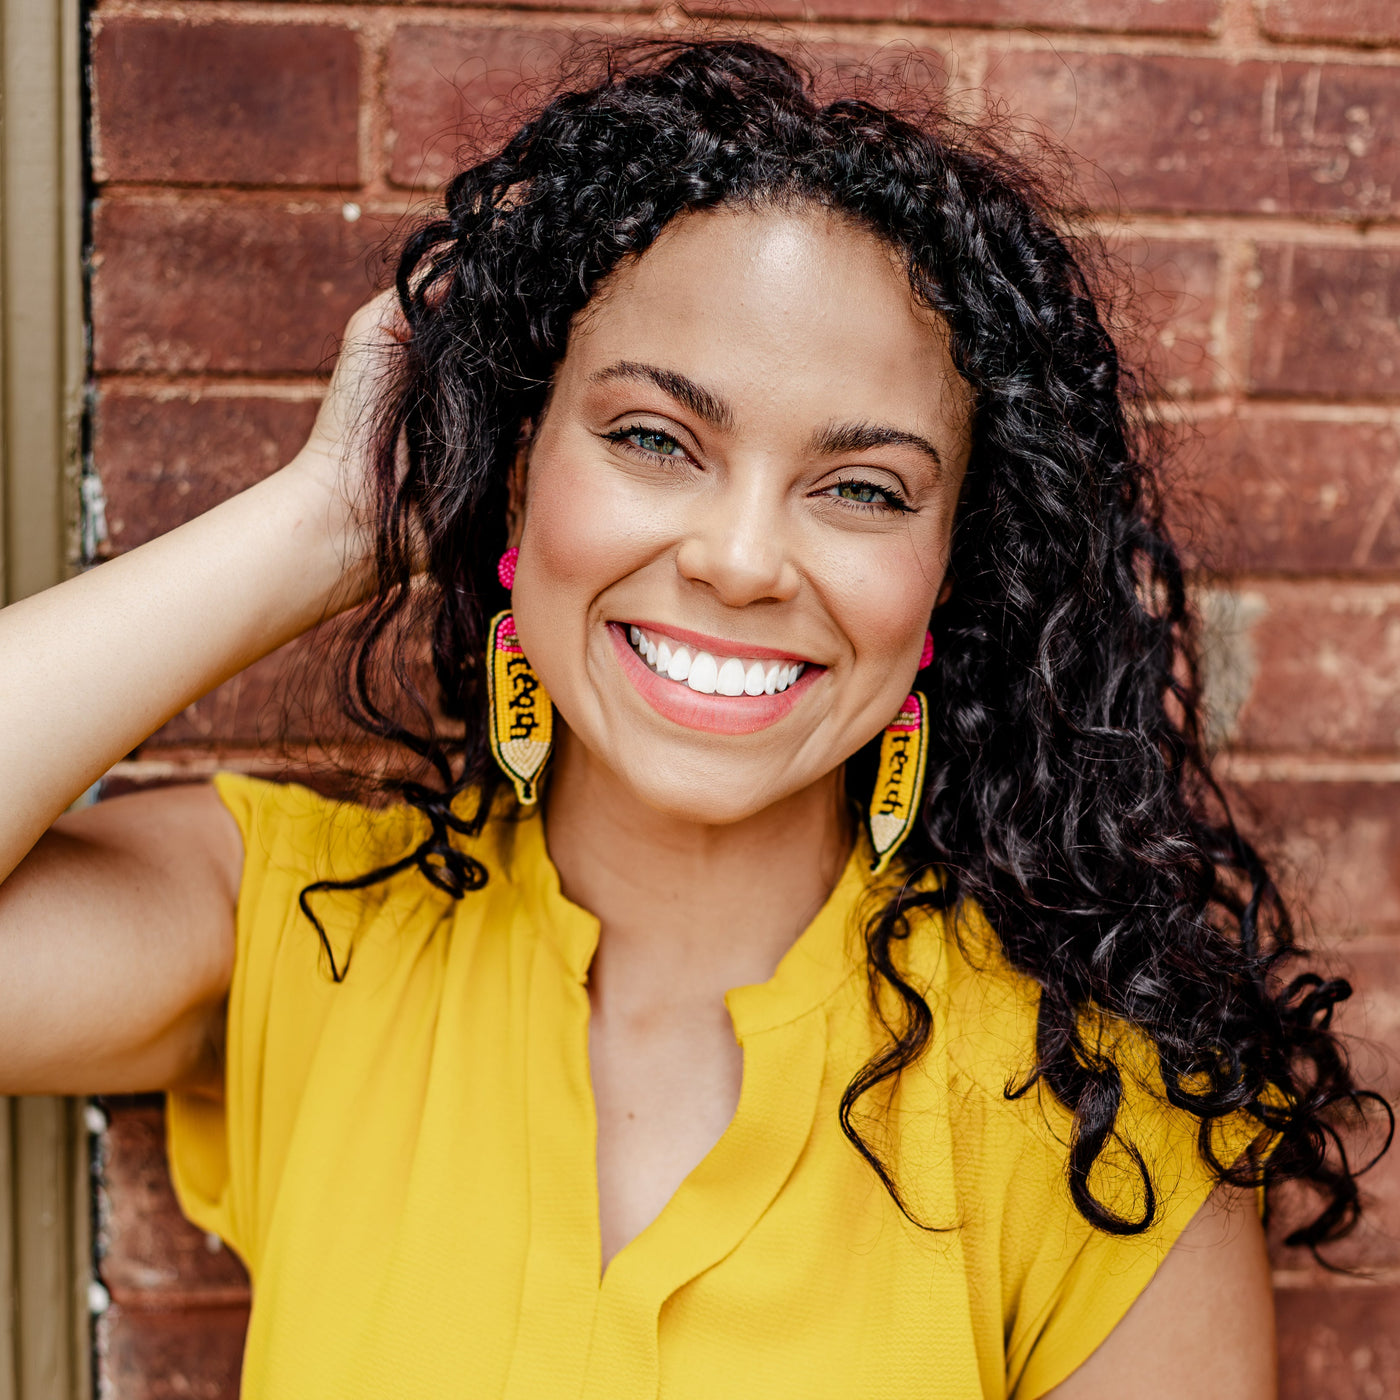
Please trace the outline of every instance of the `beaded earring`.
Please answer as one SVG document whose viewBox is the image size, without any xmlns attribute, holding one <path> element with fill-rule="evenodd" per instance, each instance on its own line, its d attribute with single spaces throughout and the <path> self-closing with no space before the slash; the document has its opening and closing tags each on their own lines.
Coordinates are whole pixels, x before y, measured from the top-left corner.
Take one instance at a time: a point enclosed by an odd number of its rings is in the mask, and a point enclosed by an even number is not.
<svg viewBox="0 0 1400 1400">
<path fill-rule="evenodd" d="M 915 691 L 908 696 L 895 720 L 883 732 L 876 782 L 869 807 L 868 824 L 874 856 L 871 865 L 872 873 L 879 874 L 886 870 L 917 818 L 924 783 L 928 744 L 927 703 L 921 692 Z M 926 631 L 918 669 L 923 671 L 933 661 L 934 647 L 931 631 Z"/>
<path fill-rule="evenodd" d="M 524 655 L 517 636 L 513 613 L 507 609 L 493 617 L 488 632 L 487 682 L 491 749 L 495 761 L 512 783 L 521 805 L 534 805 L 538 796 L 537 778 L 549 756 L 552 744 L 552 705 L 543 685 Z M 504 552 L 498 564 L 498 577 L 508 593 L 513 588 L 518 550 L 512 547 Z"/>
<path fill-rule="evenodd" d="M 871 863 L 871 873 L 880 874 L 885 871 L 917 819 L 924 782 L 927 753 L 927 703 L 921 692 L 915 691 L 908 696 L 895 720 L 886 728 L 882 737 L 878 771 L 868 813 L 868 825 L 874 856 Z"/>
</svg>

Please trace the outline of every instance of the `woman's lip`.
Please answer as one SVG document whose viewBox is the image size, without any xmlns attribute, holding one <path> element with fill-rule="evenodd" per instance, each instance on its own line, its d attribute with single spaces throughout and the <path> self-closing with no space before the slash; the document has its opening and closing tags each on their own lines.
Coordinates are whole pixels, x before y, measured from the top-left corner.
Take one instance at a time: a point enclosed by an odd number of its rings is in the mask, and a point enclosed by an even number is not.
<svg viewBox="0 0 1400 1400">
<path fill-rule="evenodd" d="M 809 667 L 785 691 L 769 695 L 728 697 L 692 691 L 687 685 L 660 677 L 647 666 L 632 648 L 625 629 L 629 625 L 611 621 L 606 626 L 623 671 L 647 703 L 665 718 L 691 729 L 718 734 L 739 735 L 754 733 L 767 728 L 788 714 L 809 687 L 825 672 L 821 667 Z M 757 656 L 770 656 L 774 653 L 753 653 Z"/>
<path fill-rule="evenodd" d="M 729 657 L 746 660 L 769 659 L 803 663 L 808 666 L 814 665 L 810 658 L 780 649 L 759 647 L 715 637 L 666 624 L 631 618 L 610 625 L 620 626 L 625 633 L 627 628 L 634 626 L 644 631 L 662 634 L 685 644 L 693 649 L 706 651 L 720 660 Z"/>
</svg>

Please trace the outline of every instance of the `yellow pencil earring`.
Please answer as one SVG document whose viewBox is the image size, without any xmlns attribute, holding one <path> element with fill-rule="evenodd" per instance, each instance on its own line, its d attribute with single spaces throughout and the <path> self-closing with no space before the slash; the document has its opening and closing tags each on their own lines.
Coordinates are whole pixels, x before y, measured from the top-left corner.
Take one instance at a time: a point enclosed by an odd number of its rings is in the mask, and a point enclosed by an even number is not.
<svg viewBox="0 0 1400 1400">
<path fill-rule="evenodd" d="M 906 699 L 897 717 L 884 731 L 875 786 L 869 807 L 868 824 L 873 853 L 871 868 L 876 875 L 884 872 L 918 819 L 926 770 L 928 739 L 927 703 L 922 693 L 914 691 Z M 918 668 L 925 669 L 933 659 L 932 634 L 927 632 Z"/>
<path fill-rule="evenodd" d="M 521 805 L 533 805 L 538 799 L 538 777 L 551 753 L 553 706 L 543 685 L 525 657 L 517 636 L 513 614 L 509 609 L 493 617 L 488 632 L 487 680 L 491 751 L 497 764 L 511 781 Z M 513 588 L 518 549 L 505 550 L 498 564 L 498 576 L 507 592 Z"/>
</svg>

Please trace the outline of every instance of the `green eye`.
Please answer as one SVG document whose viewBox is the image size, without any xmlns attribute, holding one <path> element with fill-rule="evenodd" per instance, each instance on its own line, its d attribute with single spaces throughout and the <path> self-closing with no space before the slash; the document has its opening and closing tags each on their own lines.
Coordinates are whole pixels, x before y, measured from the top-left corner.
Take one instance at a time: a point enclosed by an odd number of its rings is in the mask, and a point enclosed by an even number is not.
<svg viewBox="0 0 1400 1400">
<path fill-rule="evenodd" d="M 842 498 L 864 504 L 872 504 L 883 503 L 887 498 L 886 493 L 879 489 L 866 483 L 854 482 L 843 482 L 838 485 L 837 489 Z"/>
<path fill-rule="evenodd" d="M 834 497 L 864 508 L 889 511 L 906 512 L 909 507 L 894 488 L 877 486 L 867 481 L 854 479 L 835 483 L 828 490 Z"/>
<path fill-rule="evenodd" d="M 672 456 L 681 455 L 683 450 L 673 437 L 659 430 L 651 430 L 638 426 L 633 426 L 615 431 L 606 435 L 609 440 L 623 444 L 648 454 L 660 456 Z"/>
</svg>

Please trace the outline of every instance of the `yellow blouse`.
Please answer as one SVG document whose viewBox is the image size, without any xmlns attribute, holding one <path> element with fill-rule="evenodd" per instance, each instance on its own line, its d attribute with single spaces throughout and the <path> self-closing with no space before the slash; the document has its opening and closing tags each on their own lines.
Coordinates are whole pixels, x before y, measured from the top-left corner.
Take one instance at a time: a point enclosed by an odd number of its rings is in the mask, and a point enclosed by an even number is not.
<svg viewBox="0 0 1400 1400">
<path fill-rule="evenodd" d="M 1063 1178 L 1068 1117 L 1048 1096 L 1004 1097 L 1031 1060 L 1036 989 L 1000 961 L 987 926 L 973 915 L 961 946 L 941 917 L 922 916 L 908 954 L 936 1015 L 933 1048 L 902 1080 L 892 1111 L 873 1118 L 913 1209 L 937 1231 L 910 1226 L 841 1133 L 836 1112 L 843 1088 L 880 1039 L 869 1014 L 857 922 L 868 884 L 859 849 L 824 907 L 764 984 L 732 989 L 726 999 L 745 1064 L 736 1118 L 652 1224 L 614 1257 L 601 1278 L 586 979 L 599 925 L 561 894 L 538 815 L 494 819 L 471 849 L 491 872 L 487 888 L 453 903 L 412 870 L 361 892 L 312 896 L 348 976 L 336 985 L 296 896 L 313 877 L 361 873 L 404 850 L 421 829 L 417 814 L 333 804 L 303 788 L 224 774 L 215 781 L 245 840 L 223 1100 L 171 1094 L 168 1144 L 175 1188 L 187 1217 L 224 1238 L 247 1263 L 254 1285 L 242 1394 L 255 1400 L 432 1400 L 458 1398 L 665 1400 L 1038 1397 L 1067 1377 L 1114 1328 L 1212 1186 L 1194 1148 L 1195 1120 L 1159 1105 L 1142 1078 L 1130 1089 L 1129 1126 L 1158 1178 L 1161 1221 L 1146 1237 L 1118 1238 L 1091 1229 L 1072 1207 Z M 1136 1191 L 1121 1163 L 1106 1165 L 1099 1187 L 1128 1209 Z"/>
</svg>

